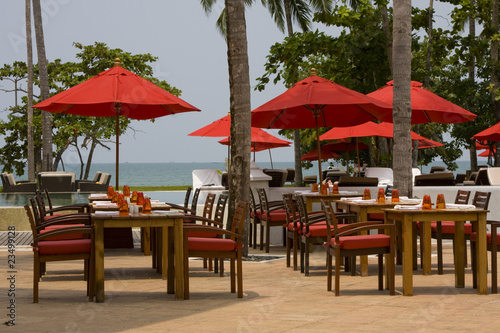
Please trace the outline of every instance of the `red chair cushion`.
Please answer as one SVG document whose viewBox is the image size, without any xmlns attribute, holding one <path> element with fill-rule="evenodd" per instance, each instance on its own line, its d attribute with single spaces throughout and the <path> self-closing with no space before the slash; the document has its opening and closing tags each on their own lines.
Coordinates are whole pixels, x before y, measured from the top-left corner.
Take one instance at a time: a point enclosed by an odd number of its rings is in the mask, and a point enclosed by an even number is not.
<svg viewBox="0 0 500 333">
<path fill-rule="evenodd" d="M 477 239 L 477 234 L 478 233 L 474 232 L 472 234 L 471 232 L 470 240 L 475 242 Z M 490 244 L 492 243 L 492 237 L 491 233 L 488 233 L 487 236 L 487 243 Z M 500 234 L 497 234 L 497 244 L 500 244 Z"/>
<path fill-rule="evenodd" d="M 454 234 L 455 232 L 455 222 L 453 221 L 443 221 L 441 222 L 442 226 L 442 233 L 445 234 Z M 464 226 L 464 233 L 467 234 L 471 234 L 472 232 L 472 224 L 470 223 L 465 223 Z M 431 231 L 433 232 L 437 232 L 437 222 L 432 220 L 431 225 Z"/>
<path fill-rule="evenodd" d="M 327 226 L 326 221 L 323 221 L 319 222 L 309 226 L 309 232 L 304 236 L 311 237 L 326 237 L 327 235 Z M 343 228 L 341 227 L 348 224 L 338 224 L 338 228 Z M 302 235 L 306 232 L 306 228 L 304 227 L 302 231 Z M 333 226 L 331 229 L 333 235 Z"/>
<path fill-rule="evenodd" d="M 50 237 L 44 239 L 43 241 L 64 240 L 84 239 L 84 234 L 80 233 L 75 233 L 73 234 L 67 234 Z M 46 232 L 59 229 L 62 228 L 73 227 L 82 226 L 86 226 L 83 224 L 74 224 L 70 225 L 55 225 L 49 226 L 42 230 L 40 230 L 40 234 L 46 233 Z"/>
<path fill-rule="evenodd" d="M 386 247 L 390 246 L 390 236 L 382 234 L 376 234 L 372 235 L 357 235 L 341 237 L 339 239 L 339 245 L 341 249 L 358 249 L 367 248 Z M 330 244 L 332 247 L 336 245 L 335 239 L 332 237 Z"/>
<path fill-rule="evenodd" d="M 380 221 L 384 221 L 385 217 L 384 218 L 384 213 L 369 213 L 368 216 L 368 220 L 373 221 L 373 220 Z"/>
<path fill-rule="evenodd" d="M 72 254 L 83 253 L 90 253 L 91 249 L 91 239 L 77 239 L 75 240 L 66 240 L 46 241 L 42 241 L 38 242 L 38 252 L 42 255 Z"/>
<path fill-rule="evenodd" d="M 276 221 L 281 221 L 285 222 L 287 217 L 287 214 L 285 209 L 278 209 L 274 211 L 271 211 L 269 214 L 266 212 L 263 213 L 261 218 L 265 220 Z"/>
<path fill-rule="evenodd" d="M 296 230 L 300 229 L 300 225 L 301 224 L 297 223 L 297 228 L 295 228 L 295 223 L 293 222 L 289 222 L 291 223 L 285 224 L 283 226 L 288 229 L 286 230 L 293 231 L 298 231 Z"/>
<path fill-rule="evenodd" d="M 212 238 L 188 237 L 188 249 L 194 251 L 214 251 L 225 252 L 236 251 L 238 247 L 237 242 L 230 239 Z"/>
</svg>

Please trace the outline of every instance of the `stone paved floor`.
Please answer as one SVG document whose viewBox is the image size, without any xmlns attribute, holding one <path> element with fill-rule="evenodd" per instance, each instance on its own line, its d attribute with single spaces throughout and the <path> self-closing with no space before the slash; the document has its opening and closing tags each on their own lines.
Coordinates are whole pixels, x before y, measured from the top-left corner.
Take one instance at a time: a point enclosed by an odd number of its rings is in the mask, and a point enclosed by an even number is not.
<svg viewBox="0 0 500 333">
<path fill-rule="evenodd" d="M 423 276 L 419 270 L 414 277 L 414 297 L 402 297 L 400 267 L 397 268 L 396 284 L 397 296 L 389 296 L 387 291 L 377 291 L 376 258 L 370 258 L 370 276 L 366 277 L 342 275 L 341 280 L 341 296 L 337 297 L 326 291 L 326 273 L 323 264 L 325 259 L 323 250 L 318 248 L 313 255 L 311 276 L 305 277 L 299 272 L 285 267 L 285 259 L 263 262 L 244 262 L 244 299 L 239 299 L 229 292 L 229 277 L 221 278 L 202 269 L 200 260 L 190 261 L 191 300 L 180 301 L 165 293 L 166 285 L 151 268 L 151 259 L 142 255 L 138 249 L 118 250 L 106 250 L 105 265 L 107 302 L 99 304 L 86 302 L 84 282 L 81 277 L 82 264 L 77 262 L 55 262 L 47 265 L 47 273 L 40 285 L 39 304 L 32 304 L 32 253 L 30 249 L 18 248 L 16 252 L 15 309 L 15 326 L 2 328 L 1 332 L 188 332 L 317 332 L 440 332 L 444 331 L 463 332 L 498 332 L 500 325 L 500 295 L 479 296 L 471 286 L 470 267 L 466 271 L 466 289 L 454 289 L 454 276 L 451 261 L 451 247 L 448 243 L 445 247 L 445 275 L 436 275 L 437 264 L 434 256 L 433 275 Z M 0 251 L 0 309 L 1 323 L 6 322 L 9 303 L 7 273 L 7 251 L 3 247 Z M 272 247 L 271 254 L 284 254 L 283 247 Z"/>
</svg>

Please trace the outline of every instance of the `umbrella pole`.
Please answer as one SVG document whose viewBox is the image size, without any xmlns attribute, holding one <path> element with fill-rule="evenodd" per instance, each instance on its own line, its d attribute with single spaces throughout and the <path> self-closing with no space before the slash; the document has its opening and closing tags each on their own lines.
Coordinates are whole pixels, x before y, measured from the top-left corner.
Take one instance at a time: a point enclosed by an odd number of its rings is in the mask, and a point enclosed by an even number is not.
<svg viewBox="0 0 500 333">
<path fill-rule="evenodd" d="M 270 161 L 271 165 L 271 169 L 274 169 L 273 166 L 272 158 L 271 153 L 271 149 L 267 150 L 269 151 Z M 254 153 L 255 155 L 255 150 Z"/>
<path fill-rule="evenodd" d="M 358 144 L 358 139 L 356 136 L 356 151 L 357 155 L 358 169 L 358 177 L 361 176 L 361 172 L 360 174 L 361 169 L 359 153 Z"/>
<path fill-rule="evenodd" d="M 256 145 L 254 142 L 254 149 L 253 160 L 255 163 L 256 149 L 255 151 Z"/>
<path fill-rule="evenodd" d="M 319 135 L 318 119 L 319 115 L 319 110 L 315 110 L 314 113 L 315 120 L 316 124 L 317 146 L 318 156 L 318 160 L 319 178 L 319 182 L 321 185 L 322 181 L 322 174 L 321 159 L 321 155 Z"/>
<path fill-rule="evenodd" d="M 115 169 L 116 177 L 116 191 L 120 190 L 119 189 L 119 135 L 120 137 L 119 128 L 119 117 L 121 108 L 121 104 L 119 103 L 115 103 L 116 115 L 116 129 L 115 127 L 116 133 L 116 171 Z"/>
</svg>

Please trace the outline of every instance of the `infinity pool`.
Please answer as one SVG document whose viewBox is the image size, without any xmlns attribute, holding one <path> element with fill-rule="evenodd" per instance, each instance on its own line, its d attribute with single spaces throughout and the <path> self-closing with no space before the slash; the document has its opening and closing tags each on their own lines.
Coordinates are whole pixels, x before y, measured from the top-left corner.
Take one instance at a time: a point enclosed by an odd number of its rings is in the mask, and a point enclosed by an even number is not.
<svg viewBox="0 0 500 333">
<path fill-rule="evenodd" d="M 88 199 L 89 193 L 51 193 L 50 196 L 54 206 L 68 205 L 74 203 L 89 203 Z M 0 207 L 21 207 L 28 203 L 30 197 L 35 194 L 30 193 L 0 193 Z M 146 192 L 144 193 L 153 199 L 182 205 L 184 203 L 185 191 L 156 191 L 152 192 Z M 199 203 L 203 203 L 204 199 L 200 196 Z"/>
</svg>

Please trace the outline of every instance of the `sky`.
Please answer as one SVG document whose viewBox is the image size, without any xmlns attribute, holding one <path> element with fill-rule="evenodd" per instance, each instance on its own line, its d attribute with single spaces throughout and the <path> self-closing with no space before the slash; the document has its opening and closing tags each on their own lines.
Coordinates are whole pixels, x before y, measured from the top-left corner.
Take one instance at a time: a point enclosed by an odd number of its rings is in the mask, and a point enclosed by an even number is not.
<svg viewBox="0 0 500 333">
<path fill-rule="evenodd" d="M 85 1 L 71 0 L 42 0 L 46 54 L 49 61 L 60 59 L 65 62 L 75 60 L 76 48 L 71 44 L 78 42 L 87 45 L 102 41 L 112 48 L 119 48 L 132 54 L 149 53 L 159 58 L 153 65 L 154 75 L 182 91 L 181 98 L 200 109 L 202 112 L 190 112 L 158 118 L 152 123 L 148 121 L 132 121 L 132 127 L 137 131 L 129 131 L 120 137 L 120 162 L 219 162 L 227 159 L 227 147 L 217 143 L 221 138 L 193 137 L 188 134 L 228 114 L 229 108 L 229 87 L 226 43 L 214 26 L 225 1 L 219 0 L 211 15 L 206 15 L 198 0 L 183 1 L 165 0 L 89 0 Z M 257 79 L 265 73 L 263 68 L 270 48 L 274 43 L 282 41 L 285 35 L 279 31 L 269 14 L 258 2 L 246 11 L 251 91 L 251 109 L 256 108 L 285 91 L 284 85 L 268 84 L 263 92 L 253 91 Z M 26 61 L 24 0 L 3 0 L 0 15 L 0 66 L 19 60 Z M 110 151 L 100 148 L 96 150 L 93 161 L 97 163 L 113 163 L 115 159 L 114 143 Z M 273 161 L 293 162 L 293 147 L 272 149 Z M 5 120 L 7 114 L 4 110 L 14 102 L 14 95 L 0 92 L 0 118 Z M 76 152 L 65 152 L 64 163 L 78 163 Z M 265 151 L 256 154 L 256 162 L 269 160 L 269 153 Z M 334 34 L 336 30 L 315 24 L 318 29 Z M 0 86 L 5 89 L 12 88 L 8 81 L 0 81 Z M 271 134 L 278 135 L 276 130 L 268 130 Z M 443 25 L 447 21 L 438 17 Z"/>
</svg>

